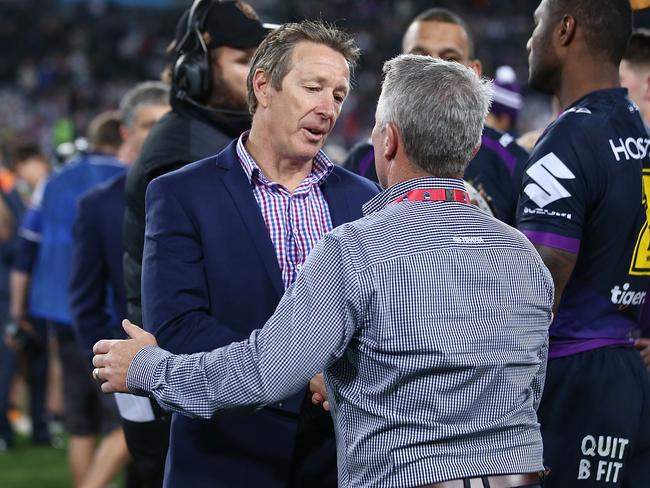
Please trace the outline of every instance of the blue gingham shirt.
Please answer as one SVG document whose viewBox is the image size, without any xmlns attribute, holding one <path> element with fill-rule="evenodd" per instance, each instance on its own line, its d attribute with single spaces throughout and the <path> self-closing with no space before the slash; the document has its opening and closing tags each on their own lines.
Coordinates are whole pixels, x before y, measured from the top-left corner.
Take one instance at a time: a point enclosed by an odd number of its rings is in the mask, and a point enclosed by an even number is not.
<svg viewBox="0 0 650 488">
<path fill-rule="evenodd" d="M 412 189 L 438 187 L 463 190 L 463 180 L 424 178 L 399 183 L 375 197 L 364 208 L 365 217 L 332 230 L 318 243 L 274 314 L 261 330 L 253 332 L 249 339 L 206 353 L 176 356 L 153 346 L 142 349 L 133 360 L 126 379 L 132 392 L 150 393 L 167 409 L 207 418 L 219 411 L 276 402 L 300 390 L 318 371 L 324 371 L 337 438 L 339 481 L 341 487 L 412 487 L 468 476 L 532 472 L 542 470 L 542 441 L 535 411 L 543 389 L 553 294 L 553 280 L 536 251 L 522 234 L 470 205 L 453 202 L 392 202 Z"/>
</svg>

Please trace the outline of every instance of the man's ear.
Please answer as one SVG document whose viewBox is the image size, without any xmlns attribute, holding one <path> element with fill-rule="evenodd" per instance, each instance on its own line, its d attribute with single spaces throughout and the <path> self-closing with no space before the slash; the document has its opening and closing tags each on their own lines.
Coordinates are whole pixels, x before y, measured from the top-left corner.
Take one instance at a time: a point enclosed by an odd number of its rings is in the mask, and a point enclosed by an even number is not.
<svg viewBox="0 0 650 488">
<path fill-rule="evenodd" d="M 124 125 L 120 125 L 120 135 L 122 142 L 127 141 L 131 133 L 129 129 Z"/>
<path fill-rule="evenodd" d="M 384 129 L 383 145 L 384 157 L 387 161 L 392 161 L 395 157 L 397 155 L 397 151 L 402 143 L 401 136 L 398 129 L 396 125 L 391 122 L 389 122 Z"/>
<path fill-rule="evenodd" d="M 470 66 L 469 67 L 474 70 L 477 75 L 477 76 L 481 77 L 482 75 L 482 64 L 480 60 L 479 59 L 475 59 L 470 62 Z"/>
<path fill-rule="evenodd" d="M 560 22 L 558 29 L 558 38 L 560 46 L 565 47 L 569 45 L 572 41 L 575 35 L 576 25 L 575 19 L 569 15 L 564 15 Z"/>
<path fill-rule="evenodd" d="M 265 108 L 269 106 L 270 102 L 270 98 L 269 93 L 271 86 L 265 71 L 259 68 L 258 67 L 253 75 L 252 87 L 259 105 Z"/>
</svg>

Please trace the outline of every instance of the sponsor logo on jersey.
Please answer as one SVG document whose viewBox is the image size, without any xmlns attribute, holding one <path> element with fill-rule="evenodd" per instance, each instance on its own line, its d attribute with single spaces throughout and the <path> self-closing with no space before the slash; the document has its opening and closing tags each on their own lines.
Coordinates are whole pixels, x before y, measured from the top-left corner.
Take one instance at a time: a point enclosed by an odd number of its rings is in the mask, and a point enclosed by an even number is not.
<svg viewBox="0 0 650 488">
<path fill-rule="evenodd" d="M 617 285 L 610 290 L 611 294 L 611 302 L 616 305 L 640 305 L 645 303 L 646 291 L 637 291 L 629 290 L 630 286 L 630 283 L 626 283 L 621 286 Z"/>
<path fill-rule="evenodd" d="M 568 220 L 572 220 L 572 214 L 565 212 L 560 212 L 539 208 L 534 208 L 524 207 L 523 211 L 525 215 L 526 214 L 544 215 L 551 217 L 559 217 L 564 218 Z"/>
<path fill-rule="evenodd" d="M 590 114 L 592 113 L 588 108 L 582 107 L 574 107 L 565 111 L 564 113 L 571 113 L 586 114 Z"/>
<path fill-rule="evenodd" d="M 558 179 L 575 179 L 575 176 L 559 158 L 552 152 L 540 159 L 527 169 L 526 173 L 530 176 L 535 183 L 529 183 L 524 189 L 524 193 L 535 203 L 541 208 L 557 200 L 571 196 L 570 192 L 562 185 Z"/>
<path fill-rule="evenodd" d="M 620 474 L 624 465 L 628 451 L 629 439 L 625 438 L 608 435 L 586 435 L 582 440 L 580 448 L 584 457 L 579 460 L 577 480 L 592 480 L 602 483 L 611 483 L 616 485 Z"/>
<path fill-rule="evenodd" d="M 637 138 L 629 137 L 627 138 L 609 139 L 610 146 L 617 161 L 633 159 L 636 160 L 642 159 L 646 157 L 648 153 L 648 148 L 650 144 L 650 139 L 646 138 Z"/>
</svg>

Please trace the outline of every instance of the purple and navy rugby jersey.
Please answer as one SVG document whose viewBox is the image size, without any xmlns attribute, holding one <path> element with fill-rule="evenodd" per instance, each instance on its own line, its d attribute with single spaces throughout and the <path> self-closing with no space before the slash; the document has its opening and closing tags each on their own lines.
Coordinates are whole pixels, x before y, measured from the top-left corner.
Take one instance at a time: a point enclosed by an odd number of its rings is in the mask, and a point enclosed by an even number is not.
<svg viewBox="0 0 650 488">
<path fill-rule="evenodd" d="M 648 155 L 650 140 L 636 106 L 628 100 L 626 89 L 618 88 L 593 92 L 578 100 L 548 127 L 535 147 L 527 164 L 521 188 L 518 219 L 519 228 L 535 245 L 543 245 L 578 254 L 576 266 L 564 292 L 557 315 L 550 329 L 551 342 L 549 357 L 559 357 L 601 347 L 631 344 L 650 282 L 650 235 L 647 198 L 650 193 L 650 159 Z"/>
</svg>

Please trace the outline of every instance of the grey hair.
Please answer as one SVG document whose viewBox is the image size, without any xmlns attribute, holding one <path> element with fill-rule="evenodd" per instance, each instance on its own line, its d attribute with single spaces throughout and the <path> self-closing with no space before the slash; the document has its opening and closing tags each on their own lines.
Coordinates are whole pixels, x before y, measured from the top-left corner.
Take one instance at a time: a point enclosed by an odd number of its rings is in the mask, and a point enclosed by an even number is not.
<svg viewBox="0 0 650 488">
<path fill-rule="evenodd" d="M 169 86 L 163 82 L 157 81 L 146 81 L 136 85 L 125 93 L 121 99 L 119 107 L 121 117 L 121 121 L 124 126 L 131 128 L 135 119 L 137 110 L 144 105 L 169 105 Z"/>
<path fill-rule="evenodd" d="M 475 147 L 480 143 L 484 121 L 491 103 L 492 93 L 490 80 L 479 78 L 474 71 L 458 63 L 419 55 L 406 54 L 395 57 L 384 64 L 384 79 L 376 113 L 378 127 L 383 130 L 388 123 L 394 123 L 401 135 L 405 152 L 412 163 L 434 176 L 443 177 L 458 177 L 462 175 Z"/>
<path fill-rule="evenodd" d="M 300 42 L 311 42 L 324 45 L 340 53 L 345 59 L 352 74 L 354 68 L 359 57 L 360 51 L 352 36 L 345 31 L 325 22 L 306 20 L 296 23 L 285 23 L 267 35 L 256 50 L 251 60 L 249 72 L 247 78 L 247 100 L 250 113 L 255 113 L 258 103 L 253 88 L 253 79 L 256 71 L 260 69 L 264 71 L 270 79 L 271 85 L 275 90 L 280 90 L 282 81 L 291 68 L 291 59 L 294 47 Z"/>
</svg>

